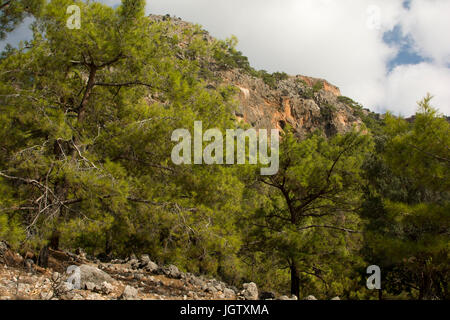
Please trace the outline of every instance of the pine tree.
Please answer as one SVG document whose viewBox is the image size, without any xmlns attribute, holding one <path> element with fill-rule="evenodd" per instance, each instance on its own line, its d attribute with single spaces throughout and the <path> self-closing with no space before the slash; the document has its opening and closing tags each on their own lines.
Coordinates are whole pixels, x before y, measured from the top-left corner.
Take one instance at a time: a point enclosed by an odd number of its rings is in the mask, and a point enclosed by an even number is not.
<svg viewBox="0 0 450 320">
<path fill-rule="evenodd" d="M 81 9 L 82 29 L 66 29 L 66 7 L 74 1 L 54 0 L 48 3 L 34 25 L 34 36 L 28 47 L 9 51 L 0 62 L 1 105 L 0 128 L 0 185 L 8 192 L 1 198 L 2 216 L 6 211 L 10 227 L 17 216 L 25 231 L 26 241 L 42 249 L 83 246 L 92 254 L 123 255 L 148 251 L 159 259 L 216 273 L 218 267 L 218 251 L 225 257 L 238 251 L 239 242 L 235 234 L 234 215 L 239 209 L 241 185 L 232 168 L 176 166 L 170 160 L 172 146 L 170 137 L 174 129 L 192 127 L 195 120 L 202 120 L 205 128 L 233 128 L 235 123 L 230 116 L 234 107 L 228 86 L 209 89 L 201 71 L 201 59 L 208 59 L 213 53 L 213 45 L 204 40 L 195 27 L 180 33 L 170 21 L 156 22 L 144 16 L 144 1 L 126 1 L 116 10 L 98 3 L 77 2 Z M 183 43 L 190 43 L 191 59 L 179 59 Z"/>
<path fill-rule="evenodd" d="M 323 279 L 331 270 L 329 263 L 338 259 L 346 250 L 345 245 L 351 233 L 355 233 L 359 221 L 355 211 L 359 202 L 362 179 L 360 175 L 362 162 L 371 145 L 369 136 L 354 132 L 336 136 L 329 141 L 320 134 L 315 134 L 303 141 L 299 141 L 287 130 L 280 147 L 280 171 L 272 177 L 263 177 L 259 180 L 269 188 L 267 201 L 261 206 L 251 222 L 255 227 L 255 236 L 259 243 L 259 250 L 280 262 L 279 267 L 288 267 L 290 271 L 291 293 L 300 298 L 301 275 L 314 277 L 324 282 L 326 289 L 328 279 Z"/>
<path fill-rule="evenodd" d="M 388 115 L 386 119 L 385 134 L 378 139 L 379 153 L 372 156 L 365 165 L 369 184 L 367 189 L 362 214 L 368 221 L 365 239 L 365 256 L 370 263 L 379 265 L 384 276 L 384 290 L 390 294 L 417 299 L 448 299 L 449 262 L 449 239 L 448 234 L 450 217 L 449 190 L 449 134 L 450 127 L 448 121 L 430 106 L 431 96 L 427 96 L 419 104 L 419 109 L 412 122 Z"/>
<path fill-rule="evenodd" d="M 0 40 L 5 39 L 8 33 L 12 31 L 28 16 L 38 16 L 42 7 L 44 3 L 44 0 L 2 0 L 0 3 Z"/>
</svg>

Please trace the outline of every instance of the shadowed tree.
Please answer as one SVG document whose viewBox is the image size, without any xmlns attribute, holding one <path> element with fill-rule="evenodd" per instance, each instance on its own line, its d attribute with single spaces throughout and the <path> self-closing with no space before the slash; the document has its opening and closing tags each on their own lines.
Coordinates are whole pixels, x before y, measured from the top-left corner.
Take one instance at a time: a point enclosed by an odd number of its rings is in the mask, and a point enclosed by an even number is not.
<svg viewBox="0 0 450 320">
<path fill-rule="evenodd" d="M 256 226 L 256 237 L 264 239 L 261 250 L 275 255 L 282 265 L 289 267 L 291 278 L 291 293 L 300 298 L 301 274 L 309 274 L 324 280 L 321 276 L 320 264 L 326 264 L 326 255 L 336 257 L 339 247 L 346 243 L 341 236 L 332 235 L 338 233 L 349 234 L 358 232 L 352 229 L 358 225 L 358 219 L 355 211 L 358 207 L 361 193 L 360 186 L 362 179 L 360 175 L 362 162 L 371 145 L 370 137 L 356 132 L 336 136 L 329 140 L 317 133 L 303 141 L 299 141 L 287 130 L 280 147 L 280 170 L 275 176 L 261 177 L 260 181 L 269 187 L 269 204 L 259 210 L 252 223 Z"/>
</svg>

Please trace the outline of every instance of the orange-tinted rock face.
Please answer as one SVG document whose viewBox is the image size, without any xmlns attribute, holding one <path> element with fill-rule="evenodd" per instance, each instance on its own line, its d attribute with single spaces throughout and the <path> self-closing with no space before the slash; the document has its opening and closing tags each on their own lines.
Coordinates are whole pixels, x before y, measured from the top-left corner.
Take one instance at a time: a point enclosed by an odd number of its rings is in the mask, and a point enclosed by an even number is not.
<svg viewBox="0 0 450 320">
<path fill-rule="evenodd" d="M 319 81 L 323 83 L 323 88 L 324 90 L 332 93 L 337 96 L 339 96 L 341 95 L 340 90 L 339 88 L 331 84 L 327 81 L 322 79 L 316 79 L 311 77 L 303 76 L 300 75 L 296 77 L 299 78 L 304 81 L 307 85 L 312 87 L 315 83 Z"/>
<path fill-rule="evenodd" d="M 362 122 L 360 118 L 354 114 L 354 110 L 344 103 L 340 102 L 338 98 L 341 94 L 339 88 L 324 80 L 301 75 L 290 76 L 285 80 L 278 81 L 275 87 L 268 86 L 261 78 L 252 76 L 240 69 L 223 70 L 223 67 L 211 60 L 207 60 L 210 70 L 218 80 L 213 85 L 227 84 L 233 85 L 239 89 L 238 99 L 239 106 L 235 113 L 236 119 L 242 121 L 258 129 L 282 129 L 289 125 L 296 132 L 297 136 L 301 138 L 316 130 L 324 131 L 328 136 L 351 130 L 354 126 L 359 127 Z M 191 24 L 178 19 L 172 19 L 172 23 L 176 26 L 175 30 L 182 30 L 191 26 Z M 211 42 L 215 40 L 209 34 L 205 33 L 204 37 L 206 41 Z M 157 21 L 167 19 L 162 16 L 151 16 Z M 186 47 L 186 43 L 180 47 Z M 317 86 L 318 82 L 322 85 Z"/>
<path fill-rule="evenodd" d="M 337 96 L 339 96 L 341 95 L 340 90 L 338 87 L 332 85 L 325 81 L 324 84 L 324 90 L 327 91 L 331 92 L 332 93 Z"/>
<path fill-rule="evenodd" d="M 236 113 L 237 120 L 245 122 L 256 128 L 263 129 L 271 129 L 276 128 L 281 130 L 288 125 L 292 127 L 300 138 L 317 129 L 324 131 L 328 135 L 351 130 L 353 126 L 360 126 L 361 120 L 353 115 L 353 109 L 337 100 L 340 95 L 339 89 L 326 81 L 303 76 L 291 77 L 278 83 L 276 88 L 269 87 L 262 80 L 236 70 L 218 72 L 219 77 L 226 83 L 234 85 L 239 89 L 238 98 L 240 105 Z M 320 80 L 323 84 L 322 89 L 312 93 L 312 86 Z"/>
</svg>

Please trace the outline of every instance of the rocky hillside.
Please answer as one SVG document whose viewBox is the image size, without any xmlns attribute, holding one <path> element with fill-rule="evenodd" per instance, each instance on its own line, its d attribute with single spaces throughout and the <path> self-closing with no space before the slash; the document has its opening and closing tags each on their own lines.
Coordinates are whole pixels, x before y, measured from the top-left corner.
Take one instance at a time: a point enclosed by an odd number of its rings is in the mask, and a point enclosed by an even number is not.
<svg viewBox="0 0 450 320">
<path fill-rule="evenodd" d="M 284 73 L 278 73 L 270 74 L 264 71 L 257 71 L 251 68 L 247 58 L 229 47 L 228 55 L 219 57 L 208 61 L 204 64 L 213 74 L 217 81 L 209 85 L 216 86 L 224 83 L 236 87 L 239 93 L 237 97 L 239 108 L 236 113 L 236 118 L 258 129 L 282 129 L 288 125 L 293 128 L 299 138 L 303 138 L 308 134 L 316 130 L 320 130 L 330 136 L 336 133 L 344 133 L 355 127 L 359 128 L 363 122 L 362 118 L 370 113 L 369 109 L 363 109 L 349 98 L 341 96 L 340 89 L 327 81 L 302 75 L 291 76 Z M 175 17 L 150 15 L 154 21 L 169 20 L 174 26 L 173 32 L 180 33 L 189 28 L 194 29 L 194 25 Z M 203 40 L 212 43 L 217 41 L 204 30 L 199 30 L 203 35 Z M 188 48 L 188 43 L 182 43 L 182 49 Z"/>
<path fill-rule="evenodd" d="M 284 300 L 297 299 L 284 296 L 276 297 L 274 293 L 259 292 L 256 283 L 247 283 L 240 289 L 217 280 L 182 272 L 175 265 L 159 266 L 150 259 L 148 255 L 142 255 L 139 259 L 133 256 L 124 260 L 114 260 L 104 263 L 92 258 L 87 257 L 85 253 L 74 254 L 69 252 L 49 250 L 49 268 L 41 268 L 35 264 L 35 258 L 30 254 L 24 257 L 17 253 L 12 251 L 6 242 L 0 241 L 0 300 L 118 300 L 240 300 L 277 299 Z M 80 289 L 73 289 L 68 281 L 70 276 L 67 272 L 68 266 L 78 266 L 80 271 Z M 316 299 L 311 296 L 307 299 Z"/>
<path fill-rule="evenodd" d="M 93 257 L 88 257 L 81 252 L 75 254 L 68 252 L 49 250 L 48 268 L 42 268 L 36 265 L 38 259 L 32 253 L 21 255 L 12 251 L 5 242 L 0 242 L 0 299 L 209 299 L 292 299 L 286 296 L 277 297 L 275 293 L 259 292 L 255 283 L 246 283 L 239 289 L 217 280 L 182 272 L 175 265 L 159 266 L 153 262 L 147 254 L 138 258 L 132 256 L 126 259 L 101 262 Z M 207 61 L 200 61 L 203 67 L 202 71 L 209 71 L 208 85 L 212 88 L 226 84 L 235 87 L 238 108 L 235 113 L 236 118 L 257 129 L 266 129 L 291 127 L 300 139 L 317 129 L 329 136 L 349 131 L 354 127 L 362 127 L 364 117 L 370 113 L 348 98 L 342 97 L 338 88 L 325 80 L 300 75 L 292 76 L 282 73 L 270 74 L 264 71 L 257 71 L 250 67 L 247 59 L 223 42 L 217 41 L 204 30 L 200 30 L 204 41 L 221 45 L 220 55 L 213 52 Z M 68 275 L 65 270 L 73 264 L 81 269 L 81 289 L 77 290 L 71 288 L 67 281 Z M 164 16 L 151 16 L 155 20 L 171 20 L 174 26 L 172 32 L 181 33 L 187 29 L 194 29 L 193 25 L 180 19 Z M 188 43 L 181 43 L 180 59 L 188 59 Z M 157 93 L 149 98 L 158 100 Z"/>
<path fill-rule="evenodd" d="M 362 121 L 355 113 L 353 108 L 340 100 L 340 90 L 324 80 L 316 79 L 300 75 L 287 77 L 278 81 L 273 87 L 265 83 L 263 79 L 249 75 L 238 69 L 219 72 L 221 78 L 226 82 L 234 85 L 240 90 L 239 99 L 240 110 L 235 114 L 239 119 L 258 129 L 269 129 L 276 128 L 282 130 L 289 124 L 301 138 L 317 129 L 329 135 L 350 131 L 355 126 L 360 128 Z"/>
</svg>

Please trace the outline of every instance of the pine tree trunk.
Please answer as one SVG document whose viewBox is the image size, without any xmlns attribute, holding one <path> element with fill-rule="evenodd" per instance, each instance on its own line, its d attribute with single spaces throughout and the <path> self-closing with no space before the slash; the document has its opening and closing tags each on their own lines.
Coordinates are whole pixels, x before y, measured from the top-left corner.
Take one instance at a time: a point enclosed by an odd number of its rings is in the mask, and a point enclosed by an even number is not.
<svg viewBox="0 0 450 320">
<path fill-rule="evenodd" d="M 52 234 L 49 240 L 49 247 L 53 250 L 59 250 L 60 234 L 58 231 L 59 230 L 55 230 L 57 229 L 53 230 Z"/>
<path fill-rule="evenodd" d="M 294 263 L 296 262 L 292 263 L 290 267 L 291 275 L 291 294 L 297 296 L 298 299 L 300 296 L 300 279 L 298 269 L 296 263 Z"/>
<path fill-rule="evenodd" d="M 48 261 L 49 249 L 47 245 L 42 248 L 41 249 L 38 258 L 38 265 L 43 268 L 47 268 L 48 266 Z"/>
</svg>

